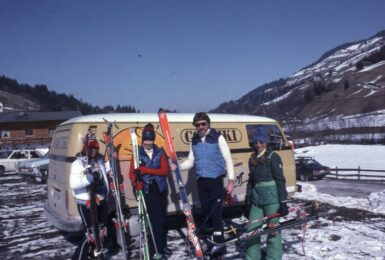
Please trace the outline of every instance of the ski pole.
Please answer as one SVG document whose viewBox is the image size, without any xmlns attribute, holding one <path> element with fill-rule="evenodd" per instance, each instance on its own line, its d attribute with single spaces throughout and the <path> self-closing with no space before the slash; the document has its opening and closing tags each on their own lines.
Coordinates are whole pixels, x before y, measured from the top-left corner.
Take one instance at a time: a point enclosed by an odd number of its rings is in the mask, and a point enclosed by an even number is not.
<svg viewBox="0 0 385 260">
<path fill-rule="evenodd" d="M 143 256 L 144 260 L 150 260 L 150 256 L 148 244 L 148 240 L 146 227 L 144 217 L 144 209 L 143 205 L 141 201 L 141 197 L 144 195 L 141 192 L 141 190 L 137 190 L 136 194 L 137 194 L 138 208 L 140 227 L 140 244 L 141 248 L 143 245 Z M 142 260 L 142 251 L 140 251 L 140 257 Z"/>
<path fill-rule="evenodd" d="M 247 221 L 247 222 L 241 224 L 241 226 L 244 226 L 252 224 L 259 222 L 262 222 L 278 217 L 282 216 L 277 212 L 270 215 L 265 216 L 251 221 Z M 306 209 L 312 209 L 312 212 L 317 212 L 315 211 L 319 206 L 318 202 L 314 201 L 309 204 L 301 208 L 301 211 L 305 211 L 306 213 Z M 236 235 L 239 228 L 237 228 L 232 225 L 230 225 L 230 230 L 224 232 L 227 233 L 232 233 L 235 235 Z M 294 212 L 292 211 L 297 211 L 297 215 L 299 215 L 300 210 L 296 210 L 295 208 L 290 208 L 289 211 Z"/>
</svg>

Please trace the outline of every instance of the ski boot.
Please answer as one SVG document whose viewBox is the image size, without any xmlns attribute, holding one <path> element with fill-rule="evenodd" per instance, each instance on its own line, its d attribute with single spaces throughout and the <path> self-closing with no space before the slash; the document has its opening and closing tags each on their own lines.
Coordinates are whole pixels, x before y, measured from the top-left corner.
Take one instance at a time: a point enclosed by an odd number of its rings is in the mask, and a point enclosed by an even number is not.
<svg viewBox="0 0 385 260">
<path fill-rule="evenodd" d="M 209 248 L 209 253 L 210 259 L 220 260 L 225 253 L 226 255 L 226 245 L 214 245 Z M 215 231 L 213 235 L 213 241 L 214 241 L 219 244 L 224 242 L 224 235 L 222 231 Z"/>
</svg>

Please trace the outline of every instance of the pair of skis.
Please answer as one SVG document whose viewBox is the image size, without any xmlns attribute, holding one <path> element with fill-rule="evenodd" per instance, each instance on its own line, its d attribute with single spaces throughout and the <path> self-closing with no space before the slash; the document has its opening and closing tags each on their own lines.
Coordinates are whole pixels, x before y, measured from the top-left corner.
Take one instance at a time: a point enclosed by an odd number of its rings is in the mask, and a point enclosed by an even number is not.
<svg viewBox="0 0 385 260">
<path fill-rule="evenodd" d="M 137 170 L 140 164 L 139 157 L 139 149 L 136 132 L 135 133 L 135 128 L 130 128 L 130 134 L 132 145 L 132 150 L 134 161 L 135 177 L 136 181 L 133 185 L 135 186 L 136 198 L 138 203 L 138 207 L 140 230 L 140 248 L 143 248 L 143 252 L 144 260 L 157 259 L 161 259 L 161 255 L 159 254 L 155 240 L 152 225 L 148 213 L 142 189 L 141 173 Z M 149 232 L 155 251 L 155 256 L 150 256 L 149 248 L 148 243 L 148 231 Z"/>
<path fill-rule="evenodd" d="M 125 197 L 124 196 L 124 188 L 122 183 L 119 178 L 118 160 L 112 138 L 112 131 L 113 123 L 103 119 L 107 124 L 107 131 L 103 133 L 103 139 L 106 146 L 107 155 L 108 157 L 112 174 L 110 185 L 110 190 L 114 198 L 116 211 L 116 216 L 115 225 L 119 238 L 121 239 L 120 243 L 124 253 L 125 259 L 129 259 L 130 255 L 126 239 L 126 234 L 128 234 L 128 230 L 123 209 Z M 156 247 L 152 228 L 144 199 L 143 193 L 141 189 L 136 189 L 136 196 L 138 201 L 141 233 L 141 249 L 143 246 L 144 252 L 144 260 L 155 259 L 160 259 L 160 256 Z M 130 129 L 135 167 L 136 170 L 139 166 L 139 160 L 137 136 L 136 137 L 135 129 Z M 149 255 L 149 250 L 147 238 L 147 229 L 148 229 L 153 241 L 155 250 L 156 252 L 153 258 Z"/>
<path fill-rule="evenodd" d="M 228 234 L 238 235 L 238 233 L 245 231 L 247 225 L 250 225 L 255 223 L 260 222 L 264 223 L 271 219 L 279 217 L 281 217 L 281 215 L 277 212 L 266 216 L 239 224 L 235 227 L 232 225 L 224 232 Z M 315 214 L 317 209 L 319 208 L 319 203 L 315 201 L 311 202 L 306 204 L 297 209 L 295 208 L 291 208 L 290 207 L 289 212 L 296 212 L 297 215 L 303 217 L 310 214 Z"/>
<path fill-rule="evenodd" d="M 107 124 L 107 131 L 103 133 L 103 137 L 106 148 L 108 158 L 112 174 L 111 178 L 112 180 L 109 186 L 111 192 L 114 198 L 115 204 L 116 215 L 117 219 L 114 220 L 118 238 L 120 238 L 120 244 L 122 249 L 124 253 L 125 259 L 129 259 L 130 254 L 128 250 L 126 235 L 128 233 L 128 229 L 125 217 L 123 210 L 123 206 L 125 203 L 124 189 L 123 184 L 120 180 L 117 156 L 113 143 L 112 134 L 112 128 L 114 124 L 110 122 L 103 118 L 103 119 Z M 116 129 L 118 127 L 115 124 Z"/>
<path fill-rule="evenodd" d="M 300 226 L 303 224 L 316 220 L 321 217 L 331 214 L 335 212 L 334 210 L 330 210 L 325 212 L 317 212 L 315 209 L 310 215 L 297 217 L 278 223 L 274 226 L 271 227 L 267 226 L 258 227 L 244 233 L 238 236 L 235 231 L 236 237 L 228 240 L 221 243 L 218 243 L 212 240 L 208 239 L 210 243 L 216 246 L 221 246 L 229 244 L 236 242 L 241 242 L 245 241 L 259 237 L 263 235 L 271 234 L 289 228 Z M 249 223 L 261 222 L 265 222 L 270 219 L 274 218 L 279 217 L 279 214 L 275 213 L 255 220 Z"/>
<path fill-rule="evenodd" d="M 92 251 L 93 257 L 94 257 L 99 260 L 103 260 L 104 259 L 103 252 L 103 245 L 100 236 L 100 231 L 97 207 L 97 195 L 95 191 L 95 185 L 96 184 L 92 183 L 89 188 L 90 198 L 90 208 L 91 228 L 91 232 L 93 236 L 93 243 L 95 248 Z"/>
<path fill-rule="evenodd" d="M 174 172 L 177 183 L 178 184 L 180 200 L 182 201 L 183 205 L 183 212 L 186 218 L 187 230 L 188 238 L 193 249 L 196 259 L 203 259 L 203 253 L 202 249 L 196 230 L 196 226 L 193 218 L 191 205 L 188 200 L 186 191 L 180 173 L 178 165 L 176 152 L 174 146 L 166 113 L 164 112 L 159 112 L 158 114 L 159 120 L 164 136 L 166 143 L 166 147 L 167 153 L 172 163 L 177 166 Z"/>
</svg>

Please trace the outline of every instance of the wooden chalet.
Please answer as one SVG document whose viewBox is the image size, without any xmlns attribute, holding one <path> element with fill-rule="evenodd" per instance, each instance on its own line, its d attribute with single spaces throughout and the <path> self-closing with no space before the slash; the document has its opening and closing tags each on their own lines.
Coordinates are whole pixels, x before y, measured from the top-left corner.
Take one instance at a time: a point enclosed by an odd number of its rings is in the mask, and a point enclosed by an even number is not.
<svg viewBox="0 0 385 260">
<path fill-rule="evenodd" d="M 43 145 L 49 146 L 51 142 L 56 126 L 61 123 L 69 119 L 82 115 L 80 111 L 70 111 L 48 112 L 34 112 L 26 111 L 22 112 L 6 112 L 0 113 L 0 148 L 16 146 L 30 146 Z"/>
</svg>

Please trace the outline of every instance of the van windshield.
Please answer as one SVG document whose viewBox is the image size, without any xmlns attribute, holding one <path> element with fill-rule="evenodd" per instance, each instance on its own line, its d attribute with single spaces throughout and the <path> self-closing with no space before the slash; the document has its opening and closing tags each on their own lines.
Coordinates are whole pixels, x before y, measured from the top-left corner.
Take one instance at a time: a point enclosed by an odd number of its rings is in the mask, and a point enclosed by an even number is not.
<svg viewBox="0 0 385 260">
<path fill-rule="evenodd" d="M 252 140 L 252 138 L 256 130 L 256 128 L 261 127 L 265 129 L 265 131 L 269 137 L 269 147 L 275 150 L 278 150 L 287 147 L 285 140 L 282 133 L 278 127 L 277 125 L 260 125 L 257 124 L 253 125 L 246 125 L 246 128 L 250 147 L 254 147 Z"/>
</svg>

